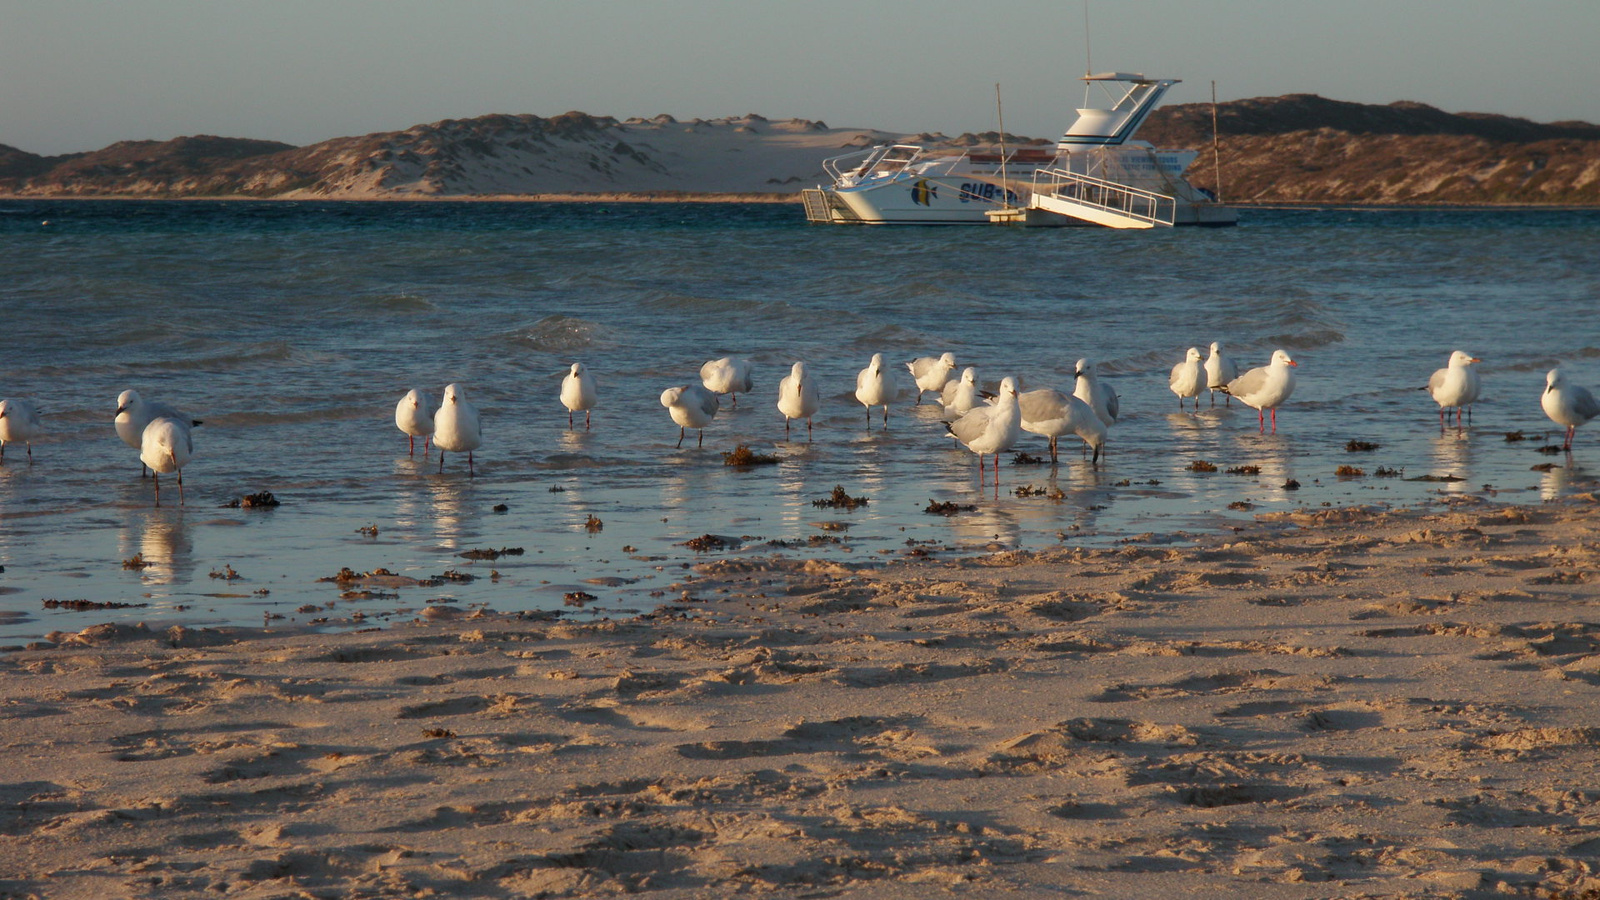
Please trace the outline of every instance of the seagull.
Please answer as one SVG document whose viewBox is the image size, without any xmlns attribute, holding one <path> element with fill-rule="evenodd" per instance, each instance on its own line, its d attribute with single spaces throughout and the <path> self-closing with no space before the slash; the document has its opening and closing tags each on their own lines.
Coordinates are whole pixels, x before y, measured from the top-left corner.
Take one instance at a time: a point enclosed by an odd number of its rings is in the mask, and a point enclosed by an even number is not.
<svg viewBox="0 0 1600 900">
<path fill-rule="evenodd" d="M 192 419 L 166 403 L 144 401 L 136 391 L 130 389 L 120 393 L 117 399 L 118 405 L 114 419 L 114 426 L 119 437 L 132 448 L 142 450 L 143 432 L 154 419 L 163 417 L 172 418 L 188 423 L 191 427 L 202 425 L 201 420 Z"/>
<path fill-rule="evenodd" d="M 1290 397 L 1295 387 L 1295 377 L 1292 368 L 1298 365 L 1283 349 L 1274 350 L 1269 366 L 1252 369 L 1221 388 L 1227 395 L 1239 397 L 1244 404 L 1257 409 L 1260 427 L 1264 432 L 1266 411 L 1271 410 L 1272 432 L 1276 432 L 1276 408 Z"/>
<path fill-rule="evenodd" d="M 1233 360 L 1223 354 L 1219 342 L 1212 342 L 1209 349 L 1211 353 L 1205 361 L 1206 385 L 1210 392 L 1211 405 L 1214 406 L 1215 393 L 1238 376 L 1237 367 Z M 1231 406 L 1231 399 L 1224 390 L 1226 401 Z"/>
<path fill-rule="evenodd" d="M 428 398 L 418 390 L 412 389 L 401 398 L 396 407 L 395 416 L 396 425 L 402 432 L 408 434 L 408 449 L 410 455 L 414 455 L 414 437 L 424 436 L 426 457 L 430 441 L 435 429 L 434 417 L 435 412 Z"/>
<path fill-rule="evenodd" d="M 680 425 L 680 436 L 677 447 L 681 448 L 686 429 L 694 426 L 698 433 L 697 446 L 703 447 L 703 428 L 715 418 L 720 405 L 717 395 L 701 385 L 690 384 L 666 389 L 661 396 L 661 404 L 667 408 L 674 422 Z"/>
<path fill-rule="evenodd" d="M 439 470 L 442 474 L 445 452 L 467 452 L 469 459 L 469 477 L 475 477 L 475 469 L 472 451 L 482 446 L 482 433 L 479 409 L 465 399 L 463 388 L 458 384 L 453 383 L 445 387 L 442 404 L 434 416 L 434 443 L 441 451 Z"/>
<path fill-rule="evenodd" d="M 1567 383 L 1564 375 L 1559 368 L 1548 371 L 1546 387 L 1541 398 L 1541 404 L 1547 416 L 1558 424 L 1563 425 L 1567 428 L 1563 449 L 1570 452 L 1576 428 L 1600 415 L 1600 404 L 1586 388 Z"/>
<path fill-rule="evenodd" d="M 1070 433 L 1077 434 L 1094 453 L 1093 462 L 1097 464 L 1103 450 L 1107 429 L 1089 405 L 1077 398 L 1052 389 L 1043 389 L 1021 393 L 1018 401 L 1021 415 L 1020 426 L 1022 430 L 1048 437 L 1052 463 L 1058 462 L 1057 443 L 1060 436 Z"/>
<path fill-rule="evenodd" d="M 1178 397 L 1181 411 L 1184 407 L 1184 398 L 1193 398 L 1196 412 L 1198 408 L 1198 397 L 1207 385 L 1207 373 L 1199 348 L 1191 347 L 1187 351 L 1185 360 L 1174 366 L 1169 379 L 1169 387 Z"/>
<path fill-rule="evenodd" d="M 0 460 L 3 460 L 5 444 L 11 442 L 22 442 L 26 444 L 28 458 L 31 465 L 31 440 L 40 435 L 43 431 L 38 412 L 34 406 L 26 401 L 15 399 L 0 400 Z"/>
<path fill-rule="evenodd" d="M 1453 407 L 1456 411 L 1457 425 L 1459 429 L 1462 408 L 1470 406 L 1478 397 L 1480 390 L 1480 381 L 1477 372 L 1471 365 L 1482 360 L 1457 349 L 1449 357 L 1446 368 L 1437 370 L 1431 375 L 1426 388 L 1440 407 L 1440 426 L 1442 431 L 1446 426 L 1445 410 Z"/>
<path fill-rule="evenodd" d="M 790 420 L 803 418 L 807 421 L 808 441 L 811 437 L 812 425 L 811 418 L 820 409 L 820 394 L 815 382 L 809 379 L 804 362 L 797 361 L 792 365 L 791 373 L 780 381 L 777 405 L 779 410 L 785 417 L 786 436 L 790 433 Z"/>
<path fill-rule="evenodd" d="M 1074 396 L 1090 405 L 1103 423 L 1108 427 L 1114 424 L 1118 418 L 1120 405 L 1118 397 L 1114 389 L 1100 383 L 1094 369 L 1094 363 L 1088 359 L 1079 359 L 1076 364 L 1075 374 L 1077 378 Z"/>
<path fill-rule="evenodd" d="M 941 399 L 944 407 L 946 420 L 953 421 L 980 404 L 981 398 L 976 369 L 972 367 L 966 367 L 959 380 L 952 380 L 946 383 L 941 393 Z"/>
<path fill-rule="evenodd" d="M 574 426 L 572 412 L 585 411 L 585 429 L 588 430 L 590 425 L 590 413 L 597 400 L 595 381 L 582 364 L 576 362 L 571 365 L 569 373 L 563 378 L 560 396 L 561 403 L 569 410 L 569 430 Z"/>
<path fill-rule="evenodd" d="M 868 366 L 857 373 L 855 396 L 867 409 L 867 422 L 870 430 L 870 409 L 874 406 L 883 406 L 883 422 L 886 429 L 890 403 L 898 396 L 899 391 L 897 382 L 893 372 L 885 368 L 882 353 L 874 353 Z"/>
<path fill-rule="evenodd" d="M 753 389 L 752 364 L 748 360 L 730 357 L 705 362 L 700 369 L 701 380 L 706 389 L 716 394 L 729 394 L 732 398 L 732 407 L 737 408 L 737 393 L 742 392 L 748 393 Z"/>
<path fill-rule="evenodd" d="M 141 434 L 140 455 L 141 462 L 153 472 L 156 506 L 160 507 L 159 486 L 159 473 L 177 473 L 180 496 L 180 505 L 184 505 L 183 481 L 181 471 L 193 454 L 192 428 L 191 421 L 183 417 L 161 416 L 150 422 Z"/>
<path fill-rule="evenodd" d="M 983 475 L 983 458 L 985 454 L 994 453 L 995 476 L 998 483 L 999 454 L 1012 446 L 1021 434 L 1021 417 L 1016 380 L 1008 376 L 1002 380 L 997 398 L 992 405 L 975 408 L 954 422 L 946 423 L 947 430 L 970 450 L 978 455 L 980 467 L 980 481 Z"/>
<path fill-rule="evenodd" d="M 916 405 L 920 405 L 923 393 L 929 391 L 940 393 L 950 379 L 950 374 L 956 367 L 954 353 L 946 352 L 938 357 L 920 357 L 906 364 L 913 378 L 917 389 Z"/>
</svg>

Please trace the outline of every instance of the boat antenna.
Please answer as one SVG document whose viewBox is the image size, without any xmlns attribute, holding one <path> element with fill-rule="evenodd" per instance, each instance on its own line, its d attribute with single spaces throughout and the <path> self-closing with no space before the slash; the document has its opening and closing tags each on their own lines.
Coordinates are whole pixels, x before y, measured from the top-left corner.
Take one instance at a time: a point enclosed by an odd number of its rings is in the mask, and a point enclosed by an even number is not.
<svg viewBox="0 0 1600 900">
<path fill-rule="evenodd" d="M 1223 197 L 1222 174 L 1220 166 L 1220 159 L 1216 89 L 1216 82 L 1212 79 L 1211 84 L 1212 103 L 1213 137 L 1212 141 L 1213 145 L 1214 163 L 1216 186 L 1216 200 L 1221 203 Z"/>
<path fill-rule="evenodd" d="M 1093 74 L 1092 59 L 1092 52 L 1090 36 L 1089 4 L 1088 0 L 1084 0 L 1083 6 L 1084 20 L 1084 32 L 1086 52 L 1086 77 Z"/>
<path fill-rule="evenodd" d="M 1006 135 L 1003 122 L 1003 105 L 1001 101 L 1001 93 L 1000 84 L 996 83 L 997 114 L 999 122 L 999 137 L 1002 189 L 1002 200 L 1003 208 L 1010 209 L 1005 140 Z"/>
</svg>

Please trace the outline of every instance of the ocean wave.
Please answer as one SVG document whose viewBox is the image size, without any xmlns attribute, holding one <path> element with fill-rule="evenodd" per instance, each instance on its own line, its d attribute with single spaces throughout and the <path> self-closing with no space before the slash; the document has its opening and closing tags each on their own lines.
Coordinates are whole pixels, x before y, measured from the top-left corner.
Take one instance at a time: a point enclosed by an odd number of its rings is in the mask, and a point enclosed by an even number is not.
<svg viewBox="0 0 1600 900">
<path fill-rule="evenodd" d="M 367 296 L 359 299 L 358 305 L 375 310 L 405 313 L 410 312 L 428 312 L 437 311 L 439 307 L 427 298 L 408 293 Z"/>
<path fill-rule="evenodd" d="M 510 345 L 555 354 L 606 346 L 610 345 L 608 329 L 600 323 L 560 314 L 552 314 L 541 319 L 532 325 L 499 335 L 498 339 Z"/>
</svg>

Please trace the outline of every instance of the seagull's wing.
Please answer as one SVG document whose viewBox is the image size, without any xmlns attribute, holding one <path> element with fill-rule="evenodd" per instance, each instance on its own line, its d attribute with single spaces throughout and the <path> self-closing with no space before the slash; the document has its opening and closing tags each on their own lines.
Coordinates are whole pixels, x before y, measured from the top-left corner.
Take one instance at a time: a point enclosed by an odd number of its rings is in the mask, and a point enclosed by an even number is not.
<svg viewBox="0 0 1600 900">
<path fill-rule="evenodd" d="M 1022 420 L 1029 422 L 1042 422 L 1065 418 L 1068 408 L 1067 402 L 1070 398 L 1058 391 L 1049 389 L 1042 389 L 1021 394 L 1018 399 Z"/>
<path fill-rule="evenodd" d="M 1268 371 L 1265 367 L 1252 369 L 1225 385 L 1223 389 L 1226 393 L 1235 396 L 1241 396 L 1253 393 L 1261 389 L 1266 383 Z"/>
<path fill-rule="evenodd" d="M 948 431 L 964 444 L 970 444 L 982 436 L 988 429 L 990 418 L 990 409 L 986 407 L 974 409 L 955 421 L 946 424 Z"/>
<path fill-rule="evenodd" d="M 1578 414 L 1586 419 L 1592 419 L 1600 416 L 1600 404 L 1586 388 L 1574 386 L 1570 389 L 1573 395 L 1573 408 Z"/>
</svg>

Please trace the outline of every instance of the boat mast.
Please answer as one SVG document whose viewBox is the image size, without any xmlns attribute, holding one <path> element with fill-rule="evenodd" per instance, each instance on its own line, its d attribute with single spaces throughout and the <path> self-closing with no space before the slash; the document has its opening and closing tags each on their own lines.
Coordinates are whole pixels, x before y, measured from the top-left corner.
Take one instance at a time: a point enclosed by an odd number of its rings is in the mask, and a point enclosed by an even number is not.
<svg viewBox="0 0 1600 900">
<path fill-rule="evenodd" d="M 997 114 L 999 123 L 999 139 L 1001 171 L 1002 203 L 1004 209 L 1010 210 L 1007 168 L 1007 159 L 1005 145 L 1005 132 L 1003 120 L 1003 105 L 1001 101 L 1000 83 L 996 83 Z"/>
<path fill-rule="evenodd" d="M 1213 79 L 1211 83 L 1212 103 L 1213 137 L 1212 141 L 1213 147 L 1216 188 L 1216 202 L 1222 202 L 1223 195 L 1222 176 L 1220 164 L 1216 91 L 1216 83 Z"/>
</svg>

